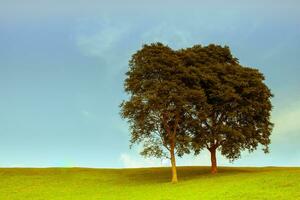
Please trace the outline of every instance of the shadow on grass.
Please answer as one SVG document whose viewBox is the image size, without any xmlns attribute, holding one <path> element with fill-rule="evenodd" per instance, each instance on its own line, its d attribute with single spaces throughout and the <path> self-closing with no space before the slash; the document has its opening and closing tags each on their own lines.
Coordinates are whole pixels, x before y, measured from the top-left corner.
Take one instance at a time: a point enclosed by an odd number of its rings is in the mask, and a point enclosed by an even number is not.
<svg viewBox="0 0 300 200">
<path fill-rule="evenodd" d="M 169 183 L 171 179 L 171 168 L 166 167 L 164 168 L 149 168 L 135 169 L 131 169 L 121 170 L 124 177 L 129 184 L 146 184 L 165 183 Z M 177 167 L 178 178 L 180 182 L 185 181 L 201 178 L 208 178 L 224 176 L 245 173 L 257 173 L 263 171 L 263 170 L 254 169 L 250 168 L 225 167 L 218 167 L 218 174 L 214 175 L 210 173 L 210 167 Z"/>
</svg>

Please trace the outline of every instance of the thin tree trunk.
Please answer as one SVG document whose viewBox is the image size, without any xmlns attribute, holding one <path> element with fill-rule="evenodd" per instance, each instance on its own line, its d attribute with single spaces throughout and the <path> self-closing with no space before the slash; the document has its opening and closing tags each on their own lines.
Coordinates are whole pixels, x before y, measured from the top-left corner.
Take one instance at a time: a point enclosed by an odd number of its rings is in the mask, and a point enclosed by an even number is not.
<svg viewBox="0 0 300 200">
<path fill-rule="evenodd" d="M 176 163 L 174 150 L 174 146 L 172 144 L 171 146 L 170 153 L 171 159 L 172 175 L 172 183 L 176 183 L 178 182 L 177 175 Z"/>
<path fill-rule="evenodd" d="M 216 148 L 213 148 L 209 149 L 211 156 L 211 172 L 212 174 L 216 174 L 217 172 L 217 167 L 216 152 Z"/>
<path fill-rule="evenodd" d="M 163 121 L 164 127 L 168 135 L 169 143 L 170 147 L 169 152 L 170 150 L 170 156 L 172 172 L 172 183 L 177 183 L 178 181 L 177 176 L 176 161 L 175 154 L 175 150 L 176 136 L 177 128 L 179 120 L 179 116 L 177 113 L 175 121 L 175 123 L 172 131 L 169 125 L 168 126 L 167 114 L 165 113 L 163 113 Z"/>
</svg>

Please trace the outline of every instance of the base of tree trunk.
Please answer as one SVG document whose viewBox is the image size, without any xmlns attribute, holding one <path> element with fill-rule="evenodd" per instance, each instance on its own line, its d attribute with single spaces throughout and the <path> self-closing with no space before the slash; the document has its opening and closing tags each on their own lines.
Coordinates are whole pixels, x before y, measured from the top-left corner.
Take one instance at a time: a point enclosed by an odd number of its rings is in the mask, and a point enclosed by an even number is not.
<svg viewBox="0 0 300 200">
<path fill-rule="evenodd" d="M 217 172 L 217 167 L 215 166 L 216 167 L 211 167 L 211 174 L 216 174 Z"/>
<path fill-rule="evenodd" d="M 216 174 L 217 172 L 217 167 L 216 152 L 216 148 L 212 148 L 211 150 L 210 148 L 211 158 L 211 172 L 212 174 Z"/>
<path fill-rule="evenodd" d="M 174 150 L 174 146 L 176 145 L 172 145 L 171 148 L 170 153 L 171 161 L 172 177 L 172 181 L 170 182 L 174 183 L 177 183 L 178 181 L 177 175 L 176 160 Z"/>
<path fill-rule="evenodd" d="M 175 162 L 173 159 L 172 165 L 171 169 L 172 167 L 172 178 L 171 182 L 173 183 L 177 183 L 178 181 L 177 175 L 177 171 L 175 163 Z"/>
</svg>

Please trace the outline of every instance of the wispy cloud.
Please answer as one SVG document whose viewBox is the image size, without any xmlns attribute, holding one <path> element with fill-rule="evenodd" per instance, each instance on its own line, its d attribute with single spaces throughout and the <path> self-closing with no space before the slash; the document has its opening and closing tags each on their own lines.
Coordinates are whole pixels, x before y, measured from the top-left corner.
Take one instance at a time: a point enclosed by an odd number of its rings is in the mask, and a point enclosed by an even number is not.
<svg viewBox="0 0 300 200">
<path fill-rule="evenodd" d="M 132 53 L 132 49 L 131 48 L 133 44 L 132 42 L 133 28 L 131 22 L 125 23 L 109 17 L 105 16 L 94 19 L 92 18 L 80 20 L 77 25 L 77 30 L 78 29 L 72 38 L 77 48 L 81 53 L 81 54 L 97 61 L 100 67 L 106 70 L 105 73 L 109 73 L 111 77 L 112 76 L 119 76 L 124 70 L 128 65 L 128 61 Z"/>
<path fill-rule="evenodd" d="M 92 56 L 96 57 L 105 58 L 112 53 L 111 51 L 118 46 L 118 44 L 123 38 L 122 39 L 123 34 L 127 31 L 127 28 L 123 27 L 119 27 L 111 25 L 104 25 L 104 26 L 100 28 L 97 32 L 90 34 L 80 33 L 76 38 L 76 43 L 79 48 L 82 52 L 84 54 L 88 56 Z"/>
<path fill-rule="evenodd" d="M 91 112 L 90 112 L 86 110 L 82 110 L 81 113 L 84 117 L 91 117 Z"/>
</svg>

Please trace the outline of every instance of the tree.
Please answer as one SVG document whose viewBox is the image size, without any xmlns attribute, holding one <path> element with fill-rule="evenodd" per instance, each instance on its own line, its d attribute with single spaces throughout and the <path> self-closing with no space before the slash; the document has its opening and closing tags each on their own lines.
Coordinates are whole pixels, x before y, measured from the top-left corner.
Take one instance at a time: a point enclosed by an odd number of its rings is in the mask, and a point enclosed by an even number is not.
<svg viewBox="0 0 300 200">
<path fill-rule="evenodd" d="M 131 132 L 131 144 L 139 143 L 143 143 L 143 151 L 140 153 L 145 156 L 166 157 L 170 159 L 172 168 L 172 183 L 177 182 L 176 160 L 175 156 L 181 156 L 185 153 L 189 153 L 191 138 L 187 129 L 192 122 L 198 120 L 197 116 L 201 116 L 203 102 L 205 101 L 205 95 L 203 90 L 196 85 L 187 85 L 186 77 L 189 76 L 188 71 L 182 64 L 179 53 L 160 43 L 156 43 L 149 45 L 144 45 L 142 49 L 136 52 L 132 57 L 129 63 L 130 68 L 126 74 L 125 87 L 125 91 L 130 95 L 129 100 L 125 101 L 121 104 L 121 116 L 129 121 Z"/>
<path fill-rule="evenodd" d="M 217 170 L 216 150 L 220 150 L 220 153 L 232 161 L 240 157 L 240 152 L 247 149 L 251 152 L 256 149 L 259 144 L 264 146 L 263 150 L 267 154 L 270 141 L 270 136 L 273 125 L 270 121 L 270 114 L 272 107 L 270 99 L 272 95 L 269 88 L 264 83 L 264 76 L 256 69 L 240 66 L 238 59 L 233 57 L 228 46 L 223 47 L 216 45 L 203 46 L 197 45 L 191 48 L 181 50 L 181 59 L 183 63 L 187 68 L 192 66 L 198 69 L 197 73 L 198 80 L 192 82 L 205 91 L 206 101 L 205 103 L 207 108 L 206 113 L 207 116 L 205 120 L 201 120 L 197 123 L 190 124 L 189 130 L 193 130 L 193 149 L 197 155 L 202 149 L 206 148 L 210 151 L 211 157 L 211 172 L 216 174 Z"/>
</svg>

